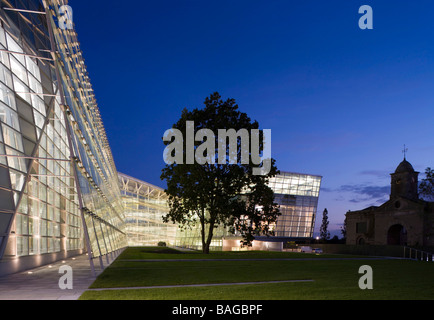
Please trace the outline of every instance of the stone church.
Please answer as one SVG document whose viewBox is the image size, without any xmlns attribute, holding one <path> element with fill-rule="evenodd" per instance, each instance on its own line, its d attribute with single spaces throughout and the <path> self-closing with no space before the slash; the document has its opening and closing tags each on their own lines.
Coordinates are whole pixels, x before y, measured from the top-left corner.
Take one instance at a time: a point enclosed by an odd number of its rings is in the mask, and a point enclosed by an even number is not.
<svg viewBox="0 0 434 320">
<path fill-rule="evenodd" d="M 399 164 L 394 173 L 391 174 L 391 186 L 390 199 L 380 206 L 372 206 L 362 210 L 356 211 L 348 211 L 346 214 L 346 244 L 354 244 L 391 245 L 426 246 L 434 246 L 434 202 L 428 202 L 419 198 L 418 189 L 418 174 L 420 173 L 415 171 L 410 163 L 405 159 Z"/>
</svg>

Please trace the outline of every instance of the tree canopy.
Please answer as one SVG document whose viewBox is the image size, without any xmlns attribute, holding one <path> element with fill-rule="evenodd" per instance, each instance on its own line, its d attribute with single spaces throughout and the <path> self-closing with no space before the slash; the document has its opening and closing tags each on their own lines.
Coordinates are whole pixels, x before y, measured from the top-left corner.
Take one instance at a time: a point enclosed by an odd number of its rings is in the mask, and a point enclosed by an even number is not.
<svg viewBox="0 0 434 320">
<path fill-rule="evenodd" d="M 215 227 L 224 226 L 233 232 L 237 232 L 244 237 L 245 244 L 250 244 L 255 235 L 273 235 L 272 225 L 280 214 L 278 206 L 274 201 L 274 193 L 268 185 L 268 179 L 278 173 L 274 158 L 269 160 L 268 167 L 264 174 L 254 174 L 254 169 L 258 167 L 255 157 L 264 151 L 263 130 L 259 130 L 258 121 L 253 121 L 244 113 L 240 112 L 234 99 L 222 100 L 220 95 L 216 92 L 205 99 L 204 109 L 183 110 L 180 118 L 172 127 L 172 131 L 167 134 L 174 139 L 163 138 L 167 153 L 166 156 L 170 159 L 162 170 L 161 179 L 168 183 L 165 191 L 168 195 L 169 213 L 163 217 L 165 222 L 171 221 L 185 228 L 200 225 L 203 252 L 208 254 Z M 222 133 L 224 129 L 234 129 L 239 135 L 235 141 L 236 149 L 231 146 L 231 139 L 223 135 L 214 135 L 210 133 Z M 254 150 L 253 141 L 259 141 L 258 150 Z M 247 130 L 251 136 L 241 135 Z M 264 158 L 260 166 L 264 167 L 266 163 Z M 189 132 L 193 124 L 194 132 Z M 183 133 L 180 137 L 174 133 Z M 235 163 L 229 161 L 236 159 Z"/>
<path fill-rule="evenodd" d="M 434 199 L 434 170 L 432 170 L 429 166 L 425 171 L 425 178 L 421 180 L 420 184 L 419 185 L 419 192 L 421 196 L 425 199 L 429 201 L 433 201 Z"/>
</svg>

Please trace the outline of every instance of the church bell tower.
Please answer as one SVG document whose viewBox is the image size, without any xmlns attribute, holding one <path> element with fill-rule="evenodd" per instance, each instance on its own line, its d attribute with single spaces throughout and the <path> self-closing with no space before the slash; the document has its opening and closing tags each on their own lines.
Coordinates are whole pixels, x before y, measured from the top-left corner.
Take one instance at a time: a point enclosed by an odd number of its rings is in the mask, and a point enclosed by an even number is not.
<svg viewBox="0 0 434 320">
<path fill-rule="evenodd" d="M 391 190 L 390 199 L 398 197 L 403 197 L 412 200 L 419 200 L 418 191 L 418 174 L 420 173 L 415 171 L 410 163 L 406 160 L 404 155 L 404 160 L 399 164 L 394 173 L 391 174 Z"/>
</svg>

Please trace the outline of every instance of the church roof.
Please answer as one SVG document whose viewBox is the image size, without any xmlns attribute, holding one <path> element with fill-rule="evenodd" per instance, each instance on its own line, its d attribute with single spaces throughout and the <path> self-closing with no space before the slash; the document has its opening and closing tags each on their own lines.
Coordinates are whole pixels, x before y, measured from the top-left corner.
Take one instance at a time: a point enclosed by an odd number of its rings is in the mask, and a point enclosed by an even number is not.
<svg viewBox="0 0 434 320">
<path fill-rule="evenodd" d="M 414 169 L 410 163 L 404 158 L 404 159 L 398 166 L 395 171 L 395 173 L 410 172 L 415 172 Z"/>
</svg>

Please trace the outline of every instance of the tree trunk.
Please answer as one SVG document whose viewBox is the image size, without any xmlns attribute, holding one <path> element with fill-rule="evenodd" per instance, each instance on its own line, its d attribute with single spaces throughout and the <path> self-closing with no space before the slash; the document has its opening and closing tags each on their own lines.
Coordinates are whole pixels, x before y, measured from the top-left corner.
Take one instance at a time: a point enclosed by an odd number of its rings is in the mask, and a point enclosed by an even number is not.
<svg viewBox="0 0 434 320">
<path fill-rule="evenodd" d="M 207 248 L 205 240 L 205 218 L 203 212 L 201 218 L 200 216 L 201 228 L 201 232 L 202 248 L 202 252 L 205 253 L 209 253 L 209 247 Z"/>
<path fill-rule="evenodd" d="M 209 254 L 209 245 L 205 243 L 203 244 L 203 248 L 202 252 L 205 254 Z"/>
<path fill-rule="evenodd" d="M 208 235 L 206 238 L 205 231 L 205 224 L 201 219 L 201 224 L 202 228 L 201 232 L 202 240 L 202 252 L 205 254 L 209 254 L 210 252 L 210 246 L 212 239 L 213 236 L 214 222 L 211 222 L 209 225 Z"/>
<path fill-rule="evenodd" d="M 210 250 L 210 245 L 212 240 L 214 227 L 214 221 L 211 221 L 209 225 L 208 235 L 205 246 L 203 252 L 207 254 L 209 254 Z"/>
</svg>

